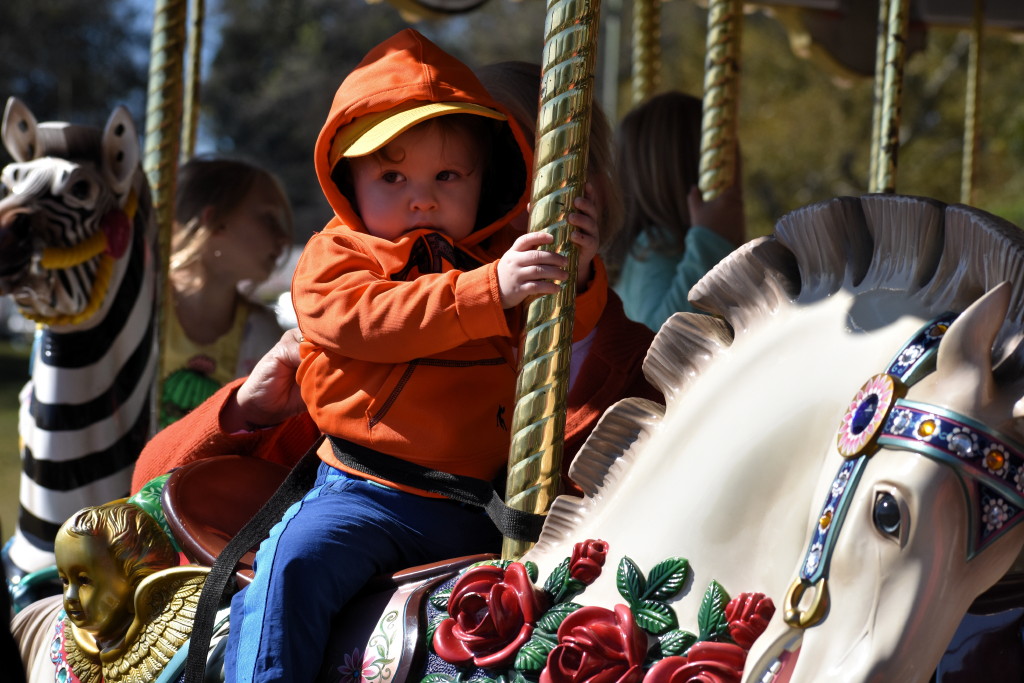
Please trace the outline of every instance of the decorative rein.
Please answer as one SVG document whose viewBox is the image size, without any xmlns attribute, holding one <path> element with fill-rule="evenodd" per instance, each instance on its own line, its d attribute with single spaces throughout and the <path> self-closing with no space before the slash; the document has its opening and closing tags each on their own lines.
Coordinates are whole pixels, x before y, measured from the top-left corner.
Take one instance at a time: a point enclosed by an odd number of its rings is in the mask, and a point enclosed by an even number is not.
<svg viewBox="0 0 1024 683">
<path fill-rule="evenodd" d="M 968 561 L 981 552 L 986 546 L 1024 518 L 1024 450 L 1011 439 L 970 418 L 938 406 L 904 399 L 910 387 L 935 369 L 935 358 L 940 340 L 958 315 L 946 312 L 919 330 L 891 361 L 886 372 L 870 378 L 855 395 L 844 416 L 838 432 L 837 447 L 844 460 L 832 482 L 798 576 L 786 593 L 784 619 L 790 627 L 806 629 L 822 621 L 828 609 L 828 570 L 838 535 L 868 459 L 882 447 L 911 451 L 951 466 L 964 484 L 969 516 Z M 807 589 L 815 589 L 809 607 L 801 610 L 800 603 Z"/>
</svg>

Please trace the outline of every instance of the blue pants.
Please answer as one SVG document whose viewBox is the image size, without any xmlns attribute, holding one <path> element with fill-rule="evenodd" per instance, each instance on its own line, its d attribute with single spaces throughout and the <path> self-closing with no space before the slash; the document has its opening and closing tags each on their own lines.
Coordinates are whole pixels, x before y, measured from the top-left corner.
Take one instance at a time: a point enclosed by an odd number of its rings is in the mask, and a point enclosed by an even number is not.
<svg viewBox="0 0 1024 683">
<path fill-rule="evenodd" d="M 320 668 L 332 618 L 372 576 L 434 561 L 482 552 L 498 552 L 501 537 L 483 510 L 444 499 L 427 498 L 399 491 L 347 474 L 321 463 L 315 484 L 304 498 L 290 507 L 259 548 L 254 565 L 255 580 L 232 598 L 225 666 L 226 683 L 284 681 L 300 683 L 313 680 Z"/>
</svg>

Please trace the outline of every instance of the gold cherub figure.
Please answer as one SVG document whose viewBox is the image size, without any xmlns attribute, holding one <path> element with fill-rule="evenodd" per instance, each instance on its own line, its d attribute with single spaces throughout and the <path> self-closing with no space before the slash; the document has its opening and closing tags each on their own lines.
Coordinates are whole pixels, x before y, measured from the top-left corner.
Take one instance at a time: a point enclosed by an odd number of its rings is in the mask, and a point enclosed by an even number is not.
<svg viewBox="0 0 1024 683">
<path fill-rule="evenodd" d="M 196 607 L 209 568 L 193 566 L 178 566 L 178 555 L 160 526 L 143 509 L 122 500 L 82 509 L 61 526 L 55 542 L 57 570 L 63 586 L 63 605 L 65 613 L 63 646 L 67 665 L 83 683 L 152 681 L 190 635 Z"/>
</svg>

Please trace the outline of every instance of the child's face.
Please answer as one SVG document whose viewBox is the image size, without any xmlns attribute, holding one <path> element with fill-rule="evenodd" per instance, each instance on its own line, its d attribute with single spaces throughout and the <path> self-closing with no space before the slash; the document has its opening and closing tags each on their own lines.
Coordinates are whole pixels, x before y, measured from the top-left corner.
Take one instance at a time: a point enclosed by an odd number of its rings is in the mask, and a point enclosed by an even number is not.
<svg viewBox="0 0 1024 683">
<path fill-rule="evenodd" d="M 115 561 L 112 550 L 102 536 L 75 536 L 63 531 L 57 536 L 55 549 L 58 573 L 63 586 L 63 606 L 70 620 L 79 628 L 92 634 L 100 646 L 119 641 L 132 622 L 134 590 L 121 564 Z"/>
<path fill-rule="evenodd" d="M 393 241 L 407 232 L 422 228 L 432 228 L 456 241 L 463 239 L 474 231 L 483 175 L 480 153 L 474 148 L 470 134 L 457 129 L 445 131 L 438 125 L 426 125 L 410 129 L 383 148 L 381 153 L 350 159 L 357 209 L 369 233 L 377 237 Z"/>
<path fill-rule="evenodd" d="M 250 280 L 258 283 L 268 279 L 289 239 L 283 229 L 284 199 L 274 184 L 264 178 L 259 178 L 253 185 L 249 192 L 236 208 L 222 219 L 222 228 L 214 230 L 205 250 L 207 264 L 223 278 L 235 281 Z"/>
</svg>

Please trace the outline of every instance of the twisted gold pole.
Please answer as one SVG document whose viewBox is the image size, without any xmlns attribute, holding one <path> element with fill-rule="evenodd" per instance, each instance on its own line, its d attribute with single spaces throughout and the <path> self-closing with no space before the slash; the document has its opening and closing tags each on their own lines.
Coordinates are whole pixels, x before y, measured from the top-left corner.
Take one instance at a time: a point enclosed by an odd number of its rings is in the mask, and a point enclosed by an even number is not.
<svg viewBox="0 0 1024 683">
<path fill-rule="evenodd" d="M 632 105 L 638 105 L 656 93 L 660 85 L 661 67 L 661 0 L 634 0 L 632 34 L 633 39 L 632 60 Z"/>
<path fill-rule="evenodd" d="M 705 201 L 713 199 L 734 183 L 736 171 L 736 136 L 740 62 L 740 39 L 742 31 L 742 0 L 710 0 L 708 7 L 708 24 L 705 71 L 699 184 Z"/>
<path fill-rule="evenodd" d="M 152 192 L 159 237 L 160 276 L 158 280 L 157 317 L 158 323 L 158 367 L 153 406 L 153 428 L 157 423 L 160 406 L 161 386 L 159 362 L 162 355 L 166 312 L 160 304 L 163 300 L 162 293 L 167 274 L 172 226 L 177 159 L 180 142 L 183 87 L 182 69 L 185 34 L 186 0 L 156 0 L 152 41 L 146 112 L 146 126 L 143 164 Z"/>
<path fill-rule="evenodd" d="M 537 297 L 528 304 L 521 348 L 521 361 L 513 417 L 506 499 L 508 506 L 532 513 L 546 513 L 559 489 L 576 287 L 577 250 L 570 240 L 572 229 L 566 219 L 585 184 L 600 3 L 593 0 L 559 0 L 548 4 L 545 28 L 540 109 L 538 119 L 529 231 L 547 231 L 554 235 L 552 249 L 569 257 L 569 276 L 557 294 Z M 502 557 L 515 560 L 533 545 L 528 542 L 505 538 Z"/>
<path fill-rule="evenodd" d="M 205 18 L 205 0 L 190 0 L 188 11 L 189 18 L 188 25 L 186 83 L 184 92 L 183 125 L 181 148 L 181 161 L 185 162 L 194 155 L 196 146 L 200 104 L 203 33 Z"/>
<path fill-rule="evenodd" d="M 870 192 L 894 193 L 896 181 L 905 55 L 905 48 L 909 19 L 909 0 L 892 0 L 886 27 L 886 53 L 881 114 L 878 134 L 879 160 L 875 175 L 869 188 Z"/>
<path fill-rule="evenodd" d="M 980 71 L 983 33 L 984 0 L 974 0 L 972 24 L 972 35 L 968 63 L 966 91 L 964 137 L 960 200 L 964 204 L 973 205 L 977 162 L 977 150 L 979 135 L 979 109 L 981 87 L 980 83 L 981 77 Z"/>
<path fill-rule="evenodd" d="M 888 21 L 892 0 L 879 0 L 878 18 L 876 34 L 876 57 L 874 70 L 871 145 L 869 163 L 869 190 L 874 191 L 872 187 L 878 175 L 881 156 L 881 140 L 882 104 L 883 100 L 888 28 Z"/>
</svg>

